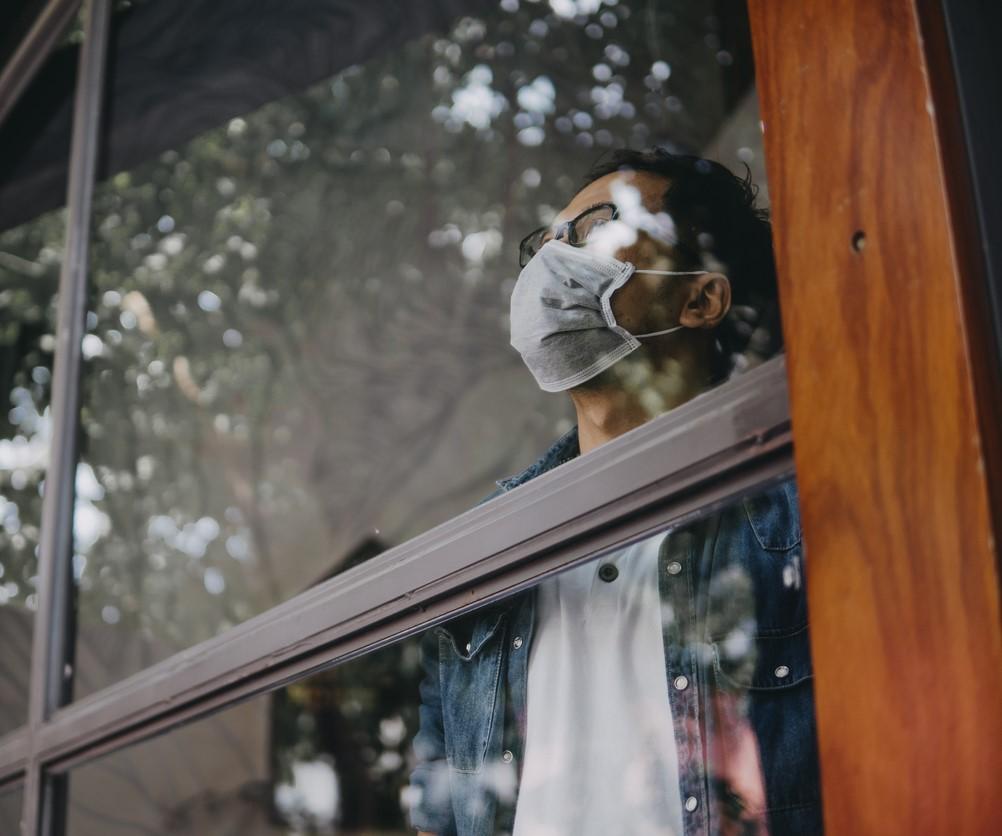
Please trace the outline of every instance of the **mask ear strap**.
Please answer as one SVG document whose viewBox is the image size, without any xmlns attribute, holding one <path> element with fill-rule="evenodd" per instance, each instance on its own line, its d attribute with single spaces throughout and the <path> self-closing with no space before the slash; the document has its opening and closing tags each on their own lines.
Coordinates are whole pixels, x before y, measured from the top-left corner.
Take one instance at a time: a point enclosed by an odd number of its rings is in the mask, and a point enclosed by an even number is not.
<svg viewBox="0 0 1002 836">
<path fill-rule="evenodd" d="M 705 270 L 695 271 L 668 271 L 649 269 L 635 269 L 633 273 L 644 273 L 660 275 L 677 276 L 704 275 L 710 272 Z M 679 325 L 668 329 L 641 334 L 632 335 L 638 339 L 649 338 L 668 334 L 681 329 L 684 325 Z"/>
<path fill-rule="evenodd" d="M 659 331 L 632 335 L 638 339 L 658 336 L 674 332 L 686 327 L 682 325 L 678 325 L 664 330 Z"/>
<path fill-rule="evenodd" d="M 704 275 L 710 272 L 705 270 L 693 271 L 669 271 L 649 269 L 634 269 L 633 274 L 642 273 L 671 276 L 685 276 Z M 658 331 L 631 335 L 638 339 L 660 336 L 674 332 L 687 326 L 678 325 L 667 329 Z"/>
<path fill-rule="evenodd" d="M 669 271 L 649 269 L 635 269 L 633 273 L 642 273 L 662 275 L 677 276 L 704 275 L 710 272 L 705 270 L 693 271 Z"/>
</svg>

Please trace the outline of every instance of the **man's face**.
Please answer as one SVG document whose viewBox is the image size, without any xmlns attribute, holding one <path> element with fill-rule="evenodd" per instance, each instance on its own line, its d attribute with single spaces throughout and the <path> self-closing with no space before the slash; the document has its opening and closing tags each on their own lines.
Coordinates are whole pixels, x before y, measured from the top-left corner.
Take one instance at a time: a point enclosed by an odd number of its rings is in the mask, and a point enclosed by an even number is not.
<svg viewBox="0 0 1002 836">
<path fill-rule="evenodd" d="M 670 184 L 668 179 L 652 172 L 640 171 L 622 171 L 606 175 L 585 186 L 559 213 L 552 225 L 553 230 L 598 204 L 611 203 L 618 208 L 619 218 L 596 229 L 589 235 L 584 247 L 602 255 L 633 263 L 638 268 L 669 270 L 677 269 L 670 244 L 673 228 L 671 220 L 663 211 L 663 196 Z M 643 333 L 665 329 L 676 324 L 686 297 L 686 277 L 636 274 L 612 295 L 611 306 L 618 323 L 632 333 Z"/>
</svg>

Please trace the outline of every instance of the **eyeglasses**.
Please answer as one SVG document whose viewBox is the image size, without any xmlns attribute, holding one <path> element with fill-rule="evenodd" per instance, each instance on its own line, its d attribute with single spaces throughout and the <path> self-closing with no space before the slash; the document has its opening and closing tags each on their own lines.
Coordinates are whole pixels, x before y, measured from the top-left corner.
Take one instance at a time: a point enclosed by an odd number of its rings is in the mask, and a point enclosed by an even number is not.
<svg viewBox="0 0 1002 836">
<path fill-rule="evenodd" d="M 523 268 L 547 241 L 563 239 L 572 246 L 583 246 L 590 234 L 599 227 L 619 217 L 619 212 L 614 203 L 601 203 L 587 209 L 573 219 L 560 224 L 555 227 L 541 227 L 523 238 L 519 246 L 519 265 Z"/>
</svg>

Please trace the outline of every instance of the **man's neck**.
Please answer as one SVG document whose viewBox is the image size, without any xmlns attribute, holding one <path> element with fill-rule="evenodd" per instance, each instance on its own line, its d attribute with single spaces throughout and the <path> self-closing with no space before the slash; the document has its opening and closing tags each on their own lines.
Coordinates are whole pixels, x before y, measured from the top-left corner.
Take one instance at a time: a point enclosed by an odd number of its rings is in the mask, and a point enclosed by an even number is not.
<svg viewBox="0 0 1002 836">
<path fill-rule="evenodd" d="M 600 386 L 580 387 L 569 392 L 577 414 L 579 446 L 582 455 L 611 440 L 682 404 L 713 386 L 712 375 L 704 364 L 685 363 L 666 357 L 655 364 L 648 358 L 630 356 L 617 363 L 615 379 L 604 378 Z"/>
</svg>

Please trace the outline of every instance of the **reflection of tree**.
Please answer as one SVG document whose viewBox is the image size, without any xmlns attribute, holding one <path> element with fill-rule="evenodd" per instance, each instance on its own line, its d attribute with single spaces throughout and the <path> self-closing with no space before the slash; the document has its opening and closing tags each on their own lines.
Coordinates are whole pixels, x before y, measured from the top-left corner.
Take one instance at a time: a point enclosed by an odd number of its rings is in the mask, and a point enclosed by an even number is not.
<svg viewBox="0 0 1002 836">
<path fill-rule="evenodd" d="M 272 711 L 272 758 L 278 781 L 290 781 L 293 763 L 329 756 L 339 781 L 339 833 L 398 831 L 403 823 L 401 792 L 406 785 L 410 768 L 409 745 L 417 726 L 417 706 L 415 698 L 419 676 L 417 644 L 410 642 L 382 649 L 374 654 L 309 678 L 276 694 Z"/>
<path fill-rule="evenodd" d="M 55 316 L 55 296 L 62 257 L 65 213 L 60 210 L 41 216 L 31 223 L 0 234 L 0 391 L 6 394 L 0 414 L 0 734 L 11 730 L 26 720 L 28 672 L 30 658 L 31 612 L 36 605 L 35 585 L 41 516 L 41 489 L 47 464 L 49 431 L 48 409 Z"/>
<path fill-rule="evenodd" d="M 502 3 L 486 18 L 459 20 L 448 37 L 427 36 L 288 99 L 278 100 L 101 184 L 95 197 L 90 314 L 82 415 L 82 458 L 77 533 L 81 646 L 77 690 L 88 691 L 238 623 L 338 569 L 361 541 L 399 542 L 471 505 L 553 439 L 566 407 L 539 395 L 507 344 L 507 307 L 518 239 L 563 203 L 602 148 L 668 139 L 692 149 L 709 142 L 724 115 L 725 90 L 746 84 L 720 61 L 714 21 L 698 10 L 653 13 L 653 4 Z M 58 265 L 39 258 L 46 243 L 60 238 L 51 216 L 3 234 L 0 267 L 17 292 L 1 298 L 31 345 L 4 338 L 17 369 L 3 381 L 24 387 L 33 367 L 48 368 L 50 357 L 37 347 L 53 325 L 39 314 L 50 302 Z M 37 525 L 39 475 L 14 497 L 22 520 Z M 27 574 L 38 529 L 15 554 L 4 543 L 2 561 Z M 44 277 L 18 278 L 14 266 L 44 264 Z M 47 395 L 47 379 L 29 385 L 40 410 Z"/>
<path fill-rule="evenodd" d="M 418 652 L 415 641 L 405 641 L 298 682 L 272 695 L 264 695 L 79 767 L 70 776 L 68 827 L 69 836 L 106 836 L 119 833 L 184 834 L 240 833 L 249 836 L 277 833 L 342 834 L 407 833 L 401 796 L 411 766 L 409 748 L 417 723 Z M 308 781 L 300 784 L 303 766 L 314 769 Z M 4 797 L 0 796 L 0 823 L 2 819 Z"/>
</svg>

